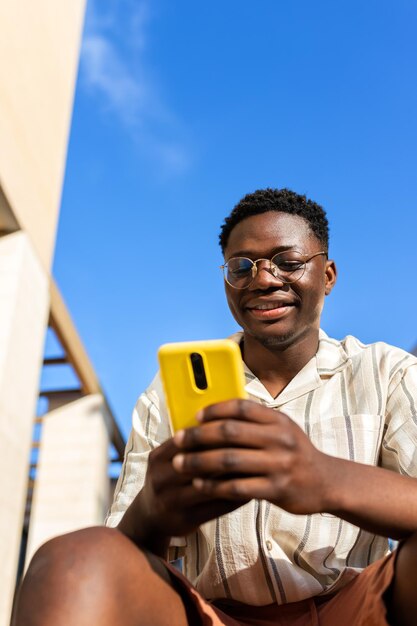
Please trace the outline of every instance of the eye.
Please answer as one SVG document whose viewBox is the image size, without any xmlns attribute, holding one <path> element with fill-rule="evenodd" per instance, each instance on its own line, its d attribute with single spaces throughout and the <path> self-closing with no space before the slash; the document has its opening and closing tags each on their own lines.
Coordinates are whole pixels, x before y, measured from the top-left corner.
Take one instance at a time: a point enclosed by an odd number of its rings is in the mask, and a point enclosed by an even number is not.
<svg viewBox="0 0 417 626">
<path fill-rule="evenodd" d="M 240 258 L 236 257 L 229 260 L 227 264 L 228 269 L 228 273 L 232 275 L 237 278 L 237 277 L 247 275 L 251 270 L 252 266 L 252 262 L 248 259 L 242 257 Z"/>
<path fill-rule="evenodd" d="M 290 273 L 298 270 L 302 268 L 304 264 L 303 260 L 297 259 L 284 259 L 275 257 L 272 261 L 279 269 L 281 271 Z"/>
<path fill-rule="evenodd" d="M 247 273 L 248 269 L 247 267 L 242 267 L 229 267 L 229 272 L 236 276 Z"/>
</svg>

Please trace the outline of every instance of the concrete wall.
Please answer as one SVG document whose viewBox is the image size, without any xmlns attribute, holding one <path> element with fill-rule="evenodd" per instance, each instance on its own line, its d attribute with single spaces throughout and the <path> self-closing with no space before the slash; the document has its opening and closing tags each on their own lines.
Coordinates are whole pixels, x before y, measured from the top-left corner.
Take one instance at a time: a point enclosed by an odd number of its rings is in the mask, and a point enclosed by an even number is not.
<svg viewBox="0 0 417 626">
<path fill-rule="evenodd" d="M 33 420 L 35 413 L 46 326 L 49 312 L 49 290 L 48 279 L 27 235 L 21 231 L 0 238 L 0 474 L 1 478 L 0 501 L 0 589 L 0 626 L 8 626 L 14 589 L 27 492 L 29 457 L 32 439 Z"/>
<path fill-rule="evenodd" d="M 15 583 L 28 481 L 29 459 L 45 336 L 50 306 L 49 275 L 54 248 L 80 45 L 85 0 L 7 0 L 0 3 L 0 474 L 2 478 L 0 529 L 0 626 L 8 626 Z M 1 231 L 17 231 L 3 237 Z"/>
<path fill-rule="evenodd" d="M 18 222 L 29 234 L 44 267 L 49 270 L 52 261 L 66 153 L 85 4 L 85 0 L 7 0 L 0 3 L 0 83 L 1 87 L 0 108 L 0 184 Z"/>
<path fill-rule="evenodd" d="M 107 472 L 109 439 L 107 425 L 110 418 L 101 395 L 95 393 L 53 410 L 44 417 L 36 480 L 32 504 L 27 551 L 27 564 L 39 546 L 47 540 L 60 534 L 88 526 L 102 525 L 109 503 L 109 491 L 110 483 Z"/>
</svg>

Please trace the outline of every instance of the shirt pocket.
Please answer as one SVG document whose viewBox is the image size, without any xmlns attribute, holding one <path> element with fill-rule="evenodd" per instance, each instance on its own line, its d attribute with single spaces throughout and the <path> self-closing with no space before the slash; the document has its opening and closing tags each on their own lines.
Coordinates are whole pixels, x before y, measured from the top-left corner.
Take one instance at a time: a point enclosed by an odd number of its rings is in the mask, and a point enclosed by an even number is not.
<svg viewBox="0 0 417 626">
<path fill-rule="evenodd" d="M 382 415 L 370 414 L 352 414 L 354 415 L 334 416 L 311 425 L 310 438 L 313 444 L 321 451 L 332 456 L 370 465 L 377 465 L 379 457 L 382 438 L 384 420 Z"/>
</svg>

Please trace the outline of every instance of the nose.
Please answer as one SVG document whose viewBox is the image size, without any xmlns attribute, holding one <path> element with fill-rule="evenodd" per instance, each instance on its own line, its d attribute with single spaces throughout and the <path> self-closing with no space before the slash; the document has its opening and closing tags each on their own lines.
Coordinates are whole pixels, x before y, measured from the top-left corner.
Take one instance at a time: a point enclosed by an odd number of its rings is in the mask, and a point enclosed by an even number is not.
<svg viewBox="0 0 417 626">
<path fill-rule="evenodd" d="M 255 263 L 256 271 L 249 289 L 253 290 L 260 289 L 266 290 L 272 286 L 277 287 L 281 287 L 284 285 L 283 281 L 279 278 L 276 266 L 268 259 L 258 259 Z"/>
</svg>

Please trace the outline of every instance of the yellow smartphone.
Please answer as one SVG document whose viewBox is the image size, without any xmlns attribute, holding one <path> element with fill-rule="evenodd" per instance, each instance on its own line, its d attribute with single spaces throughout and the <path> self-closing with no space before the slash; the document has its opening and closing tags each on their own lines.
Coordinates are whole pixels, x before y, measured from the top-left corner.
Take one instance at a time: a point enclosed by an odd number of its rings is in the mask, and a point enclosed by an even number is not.
<svg viewBox="0 0 417 626">
<path fill-rule="evenodd" d="M 162 345 L 159 349 L 158 356 L 162 381 L 172 427 L 174 432 L 178 430 L 198 425 L 194 415 L 201 409 L 212 404 L 236 398 L 246 398 L 244 370 L 240 349 L 237 343 L 227 339 L 172 343 Z"/>
</svg>

